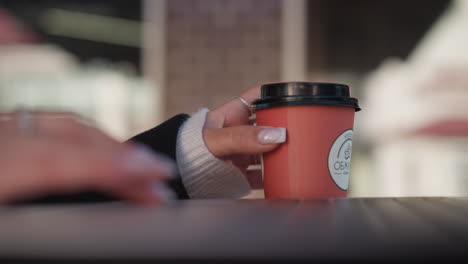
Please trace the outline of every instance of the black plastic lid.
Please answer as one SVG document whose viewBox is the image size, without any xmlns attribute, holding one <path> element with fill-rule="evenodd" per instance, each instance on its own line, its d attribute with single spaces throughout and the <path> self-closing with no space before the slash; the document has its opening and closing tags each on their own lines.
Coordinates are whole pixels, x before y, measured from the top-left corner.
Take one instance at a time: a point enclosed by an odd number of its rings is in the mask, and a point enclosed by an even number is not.
<svg viewBox="0 0 468 264">
<path fill-rule="evenodd" d="M 331 83 L 299 82 L 285 82 L 283 83 L 274 83 L 266 84 L 261 86 L 261 98 L 254 100 L 252 104 L 253 111 L 254 110 L 269 108 L 278 106 L 299 105 L 319 104 L 320 105 L 335 105 L 349 107 L 353 107 L 356 111 L 360 111 L 361 109 L 356 98 L 350 97 L 350 91 L 349 86 L 343 84 Z"/>
</svg>

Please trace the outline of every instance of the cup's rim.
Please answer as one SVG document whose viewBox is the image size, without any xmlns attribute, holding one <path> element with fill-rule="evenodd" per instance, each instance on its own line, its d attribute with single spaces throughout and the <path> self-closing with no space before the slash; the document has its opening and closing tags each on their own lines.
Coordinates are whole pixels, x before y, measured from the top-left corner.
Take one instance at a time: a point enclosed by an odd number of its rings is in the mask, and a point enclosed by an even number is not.
<svg viewBox="0 0 468 264">
<path fill-rule="evenodd" d="M 357 112 L 361 110 L 357 99 L 350 97 L 328 96 L 286 96 L 284 97 L 267 97 L 254 100 L 252 104 L 252 110 L 257 110 L 281 106 L 307 105 L 327 105 L 349 107 L 353 107 L 355 110 Z"/>
</svg>

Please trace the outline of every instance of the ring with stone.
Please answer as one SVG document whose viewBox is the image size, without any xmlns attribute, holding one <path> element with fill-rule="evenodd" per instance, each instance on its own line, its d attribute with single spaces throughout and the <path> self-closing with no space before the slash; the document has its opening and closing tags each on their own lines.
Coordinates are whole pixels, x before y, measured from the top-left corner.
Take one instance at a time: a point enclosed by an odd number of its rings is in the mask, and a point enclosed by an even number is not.
<svg viewBox="0 0 468 264">
<path fill-rule="evenodd" d="M 247 108 L 250 114 L 251 117 L 253 114 L 251 107 L 251 106 L 245 99 L 240 96 L 237 96 L 237 97 Z"/>
</svg>

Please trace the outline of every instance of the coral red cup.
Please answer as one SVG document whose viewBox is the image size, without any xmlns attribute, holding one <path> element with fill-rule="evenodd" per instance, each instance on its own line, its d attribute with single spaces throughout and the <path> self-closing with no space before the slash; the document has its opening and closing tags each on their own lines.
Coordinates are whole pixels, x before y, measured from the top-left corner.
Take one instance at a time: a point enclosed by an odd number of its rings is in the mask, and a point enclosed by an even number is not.
<svg viewBox="0 0 468 264">
<path fill-rule="evenodd" d="M 274 83 L 263 85 L 261 89 L 261 98 L 254 101 L 252 107 L 256 114 L 256 123 L 260 126 L 285 127 L 287 131 L 287 140 L 273 151 L 263 155 L 262 162 L 265 198 L 270 199 L 300 199 L 334 197 L 346 197 L 349 183 L 354 116 L 355 112 L 360 110 L 357 99 L 350 97 L 350 90 L 347 85 L 330 83 L 291 82 L 289 83 Z"/>
</svg>

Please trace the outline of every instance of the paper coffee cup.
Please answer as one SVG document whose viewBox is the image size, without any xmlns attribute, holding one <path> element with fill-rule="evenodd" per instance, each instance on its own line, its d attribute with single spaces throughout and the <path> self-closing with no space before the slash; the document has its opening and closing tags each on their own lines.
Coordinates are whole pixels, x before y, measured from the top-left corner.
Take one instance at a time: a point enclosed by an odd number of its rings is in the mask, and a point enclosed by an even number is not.
<svg viewBox="0 0 468 264">
<path fill-rule="evenodd" d="M 260 126 L 285 127 L 287 131 L 287 140 L 276 149 L 263 155 L 262 162 L 264 181 L 265 198 L 299 199 L 333 197 L 346 197 L 349 183 L 354 113 L 360 110 L 357 99 L 350 97 L 350 88 L 344 84 L 326 83 L 290 82 L 288 83 L 276 83 L 266 84 L 261 87 L 261 97 L 253 102 L 252 107 L 256 114 L 256 123 Z"/>
</svg>

